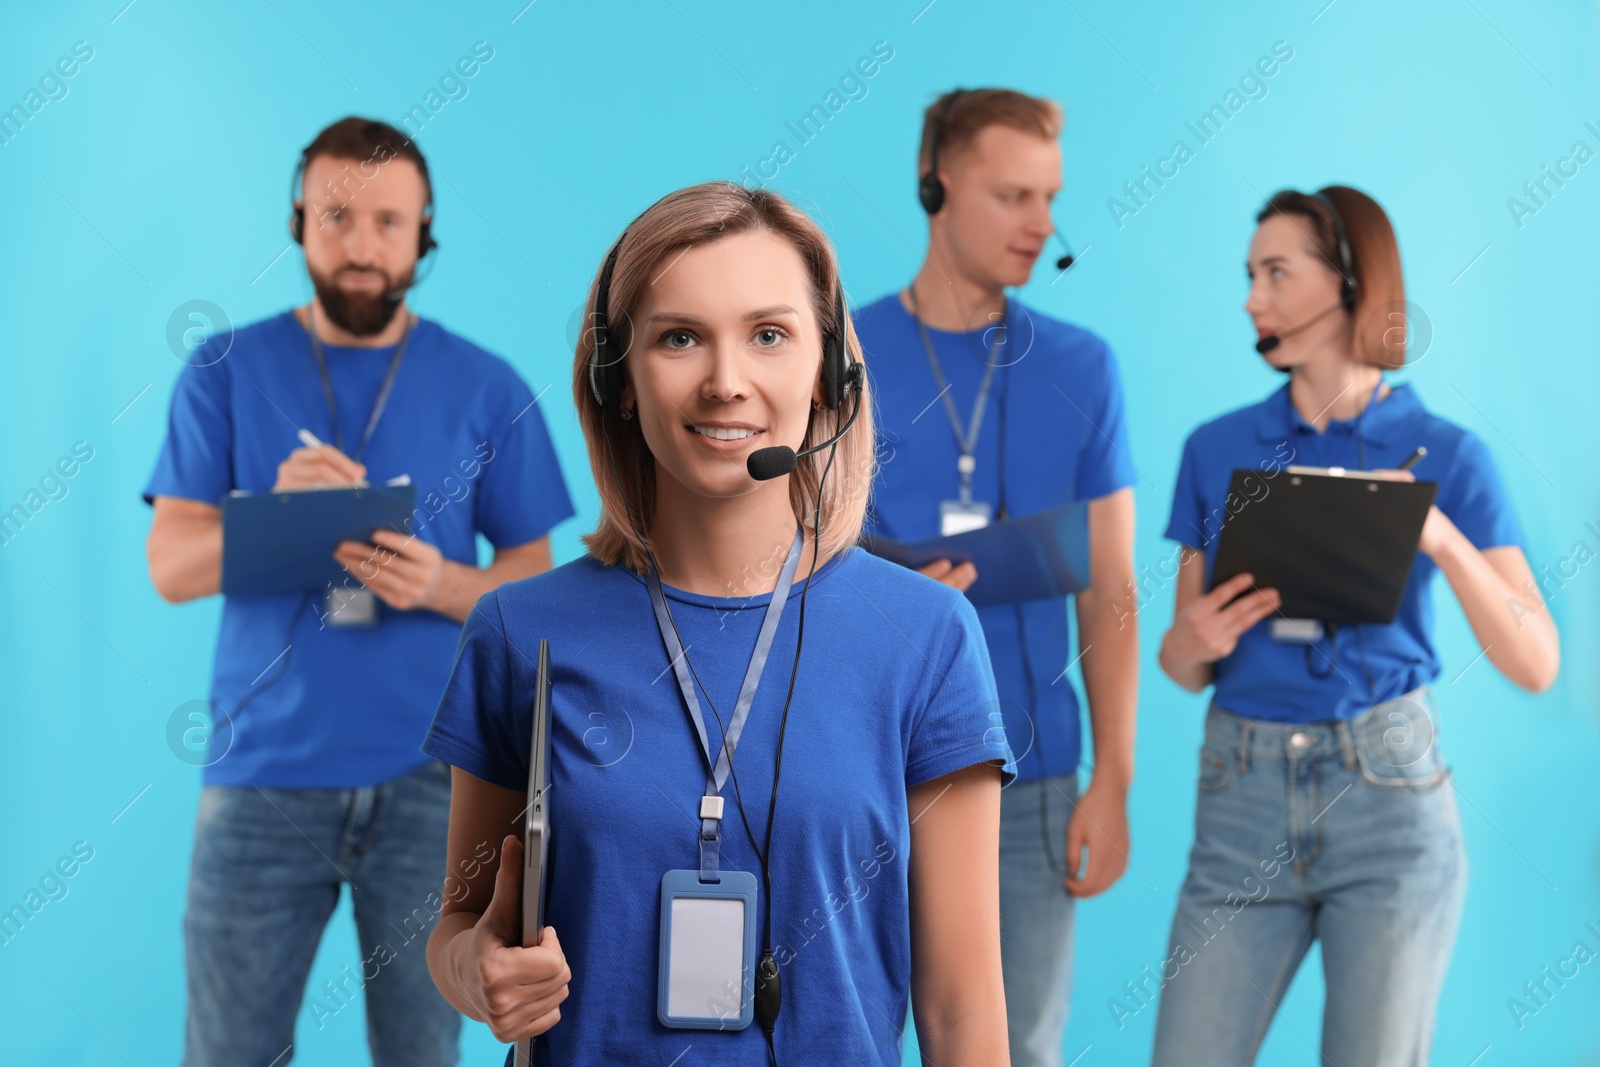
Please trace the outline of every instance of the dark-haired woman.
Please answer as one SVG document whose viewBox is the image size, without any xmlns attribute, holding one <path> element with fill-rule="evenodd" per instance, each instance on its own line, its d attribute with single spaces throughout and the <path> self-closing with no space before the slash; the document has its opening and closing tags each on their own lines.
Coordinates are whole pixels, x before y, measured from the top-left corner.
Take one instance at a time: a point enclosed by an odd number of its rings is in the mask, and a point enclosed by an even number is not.
<svg viewBox="0 0 1600 1067">
<path fill-rule="evenodd" d="M 1438 745 L 1439 712 L 1430 686 L 1440 674 L 1429 595 L 1435 575 L 1443 573 L 1489 663 L 1514 683 L 1535 693 L 1551 686 L 1558 668 L 1557 632 L 1536 591 L 1507 494 L 1480 439 L 1424 409 L 1414 386 L 1384 380 L 1405 361 L 1405 305 L 1398 250 L 1389 220 L 1377 203 L 1358 190 L 1334 185 L 1314 195 L 1281 191 L 1262 210 L 1248 253 L 1249 313 L 1268 362 L 1289 378 L 1272 396 L 1199 426 L 1185 443 L 1167 536 L 1183 546 L 1174 620 L 1159 650 L 1163 671 L 1193 693 L 1214 686 L 1201 755 L 1195 838 L 1162 972 L 1154 1063 L 1159 1067 L 1237 1067 L 1251 1063 L 1312 940 L 1321 943 L 1326 989 L 1320 1062 L 1345 1067 L 1410 1067 L 1427 1063 L 1435 1010 L 1464 900 L 1467 866 L 1449 769 Z M 1267 486 L 1289 464 L 1373 471 L 1397 480 L 1414 477 L 1400 468 L 1420 447 L 1427 450 L 1414 475 L 1439 485 L 1394 623 L 1329 625 L 1283 617 L 1278 590 L 1257 588 L 1247 573 L 1206 591 L 1234 468 L 1258 468 Z"/>
</svg>

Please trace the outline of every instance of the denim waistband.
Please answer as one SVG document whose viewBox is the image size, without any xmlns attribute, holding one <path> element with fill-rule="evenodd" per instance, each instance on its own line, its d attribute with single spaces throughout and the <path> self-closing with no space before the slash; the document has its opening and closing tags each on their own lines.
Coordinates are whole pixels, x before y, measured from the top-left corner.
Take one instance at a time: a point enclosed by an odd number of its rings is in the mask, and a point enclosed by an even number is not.
<svg viewBox="0 0 1600 1067">
<path fill-rule="evenodd" d="M 1422 686 L 1396 698 L 1374 705 L 1351 719 L 1302 723 L 1271 722 L 1242 716 L 1213 703 L 1209 707 L 1205 725 L 1205 745 L 1234 755 L 1241 772 L 1254 760 L 1297 761 L 1337 756 L 1347 768 L 1355 768 L 1357 748 L 1395 753 L 1411 750 L 1425 751 L 1433 746 L 1438 732 L 1437 702 L 1430 686 Z"/>
</svg>

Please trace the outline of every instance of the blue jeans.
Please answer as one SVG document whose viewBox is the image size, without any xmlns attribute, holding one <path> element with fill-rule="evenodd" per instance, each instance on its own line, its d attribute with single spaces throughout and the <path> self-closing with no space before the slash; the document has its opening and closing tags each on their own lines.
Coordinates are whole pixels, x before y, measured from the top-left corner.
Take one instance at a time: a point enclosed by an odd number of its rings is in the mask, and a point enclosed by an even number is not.
<svg viewBox="0 0 1600 1067">
<path fill-rule="evenodd" d="M 457 1063 L 461 1016 L 438 992 L 426 966 L 426 942 L 442 905 L 450 795 L 450 767 L 437 759 L 404 776 L 366 789 L 333 789 L 206 786 L 201 792 L 184 925 L 188 998 L 184 1067 L 282 1067 L 292 1061 L 295 1024 L 319 942 L 345 882 L 350 885 L 360 949 L 322 989 L 313 989 L 307 1007 L 316 1024 L 312 1032 L 359 1025 L 358 1001 L 364 989 L 368 1041 L 375 1067 L 449 1067 Z"/>
<path fill-rule="evenodd" d="M 1011 1067 L 1060 1067 L 1063 1061 L 1063 1039 L 1071 991 L 1074 900 L 1064 889 L 1065 831 L 1079 792 L 1076 774 L 1015 782 L 1002 792 L 1000 851 L 1000 891 L 1002 956 Z M 1045 810 L 1041 826 L 1041 801 Z"/>
<path fill-rule="evenodd" d="M 1420 1067 L 1428 1062 L 1436 1005 L 1460 918 L 1468 869 L 1449 770 L 1436 742 L 1438 719 L 1431 691 L 1424 687 L 1342 722 L 1279 724 L 1247 719 L 1213 706 L 1207 717 L 1201 761 L 1195 840 L 1172 931 L 1169 956 L 1144 978 L 1145 996 L 1160 990 L 1154 1067 L 1237 1067 L 1253 1063 L 1269 1025 L 1313 939 L 1320 939 L 1326 990 L 1320 1060 L 1308 1051 L 1307 1060 L 1333 1067 Z M 1143 1008 L 1133 990 L 1125 1009 Z"/>
</svg>

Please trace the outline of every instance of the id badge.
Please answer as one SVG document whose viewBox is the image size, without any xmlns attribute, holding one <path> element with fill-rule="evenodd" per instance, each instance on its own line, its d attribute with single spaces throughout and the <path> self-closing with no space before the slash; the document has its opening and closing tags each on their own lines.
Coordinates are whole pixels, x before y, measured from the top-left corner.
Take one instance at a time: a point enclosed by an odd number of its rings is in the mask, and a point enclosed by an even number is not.
<svg viewBox="0 0 1600 1067">
<path fill-rule="evenodd" d="M 945 500 L 940 503 L 940 536 L 949 536 L 984 528 L 991 522 L 992 508 L 988 503 L 980 502 L 964 503 L 960 501 Z"/>
<path fill-rule="evenodd" d="M 659 1022 L 670 1028 L 738 1031 L 748 1027 L 753 1019 L 753 1003 L 757 958 L 757 884 L 753 873 L 722 870 L 716 883 L 701 882 L 699 870 L 672 870 L 664 875 L 661 888 L 659 965 L 657 1009 Z"/>
<path fill-rule="evenodd" d="M 331 586 L 326 593 L 324 621 L 330 626 L 336 628 L 371 628 L 378 625 L 379 617 L 378 597 L 369 589 L 364 587 Z"/>
<path fill-rule="evenodd" d="M 1312 644 L 1321 640 L 1324 634 L 1323 623 L 1314 619 L 1298 619 L 1274 618 L 1271 624 L 1271 639 L 1277 642 L 1295 644 Z"/>
</svg>

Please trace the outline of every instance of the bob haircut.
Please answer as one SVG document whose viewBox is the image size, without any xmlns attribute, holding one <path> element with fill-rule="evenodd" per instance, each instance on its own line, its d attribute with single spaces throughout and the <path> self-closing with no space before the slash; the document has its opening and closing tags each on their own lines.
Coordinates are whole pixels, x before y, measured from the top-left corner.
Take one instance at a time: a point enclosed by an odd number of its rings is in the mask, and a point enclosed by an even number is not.
<svg viewBox="0 0 1600 1067">
<path fill-rule="evenodd" d="M 1333 185 L 1319 191 L 1333 203 L 1346 234 L 1356 283 L 1355 306 L 1352 312 L 1354 353 L 1357 362 L 1389 370 L 1401 369 L 1406 363 L 1409 320 L 1396 236 L 1386 212 L 1370 196 L 1352 187 Z M 1258 224 L 1275 215 L 1299 216 L 1311 225 L 1298 224 L 1308 242 L 1335 274 L 1341 272 L 1340 255 L 1332 218 L 1326 204 L 1313 195 L 1287 189 L 1274 194 L 1256 218 Z"/>
<path fill-rule="evenodd" d="M 821 335 L 828 334 L 842 312 L 848 360 L 861 361 L 862 351 L 846 309 L 837 307 L 840 285 L 836 259 L 828 238 L 811 218 L 777 193 L 718 180 L 677 190 L 644 211 L 625 231 L 612 273 L 606 325 L 611 339 L 626 356 L 632 348 L 632 317 L 648 284 L 661 274 L 662 265 L 690 246 L 741 233 L 768 232 L 786 239 L 799 253 L 810 275 L 813 308 Z M 582 539 L 590 554 L 606 565 L 622 564 L 640 574 L 648 569 L 651 559 L 644 536 L 652 523 L 656 501 L 656 466 L 638 421 L 615 419 L 597 402 L 590 385 L 589 363 L 596 346 L 593 327 L 580 331 L 573 362 L 573 393 L 601 506 L 597 528 Z M 821 533 L 817 548 L 824 560 L 859 541 L 877 465 L 871 399 L 863 373 L 861 397 L 848 397 L 838 410 L 813 410 L 801 448 L 831 437 L 858 401 L 862 406 L 860 417 L 834 447 L 800 459 L 789 481 L 789 500 L 797 520 L 810 526 L 829 452 L 837 450 L 821 504 Z M 600 274 L 597 270 L 586 301 L 584 321 L 593 325 Z M 821 376 L 821 343 L 815 351 Z"/>
</svg>

